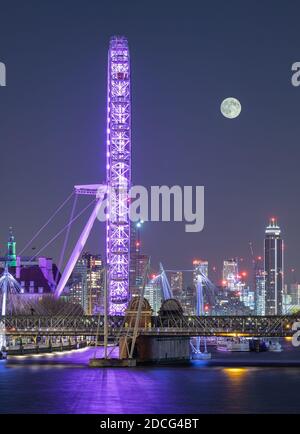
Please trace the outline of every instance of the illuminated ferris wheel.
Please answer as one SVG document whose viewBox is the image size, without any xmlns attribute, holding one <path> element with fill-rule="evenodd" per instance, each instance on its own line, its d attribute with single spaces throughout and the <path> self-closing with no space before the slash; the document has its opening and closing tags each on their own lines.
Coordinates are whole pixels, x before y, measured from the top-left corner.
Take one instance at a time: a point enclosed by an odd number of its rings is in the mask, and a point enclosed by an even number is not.
<svg viewBox="0 0 300 434">
<path fill-rule="evenodd" d="M 130 243 L 129 198 L 129 189 L 131 185 L 131 101 L 130 78 L 130 58 L 127 38 L 120 36 L 113 36 L 110 41 L 108 60 L 108 81 L 107 134 L 107 172 L 108 202 L 106 256 L 108 267 L 108 280 L 109 310 L 111 315 L 120 315 L 124 314 L 129 298 L 129 277 Z"/>
</svg>

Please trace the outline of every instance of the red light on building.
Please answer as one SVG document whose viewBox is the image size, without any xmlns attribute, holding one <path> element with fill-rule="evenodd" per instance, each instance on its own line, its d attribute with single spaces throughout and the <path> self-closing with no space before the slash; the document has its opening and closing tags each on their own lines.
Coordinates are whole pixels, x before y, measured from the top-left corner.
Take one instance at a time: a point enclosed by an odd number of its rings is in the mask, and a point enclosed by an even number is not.
<svg viewBox="0 0 300 434">
<path fill-rule="evenodd" d="M 205 312 L 208 312 L 209 310 L 209 305 L 206 304 L 204 308 Z"/>
<path fill-rule="evenodd" d="M 241 273 L 242 277 L 247 277 L 247 272 L 244 271 Z"/>
</svg>

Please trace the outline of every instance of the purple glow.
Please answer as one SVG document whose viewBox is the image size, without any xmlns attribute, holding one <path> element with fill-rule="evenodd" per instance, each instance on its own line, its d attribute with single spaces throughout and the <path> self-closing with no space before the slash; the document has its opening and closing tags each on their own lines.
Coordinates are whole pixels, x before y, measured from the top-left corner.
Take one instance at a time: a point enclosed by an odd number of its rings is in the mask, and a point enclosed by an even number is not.
<svg viewBox="0 0 300 434">
<path fill-rule="evenodd" d="M 119 36 L 111 37 L 108 58 L 108 81 L 107 134 L 107 185 L 111 188 L 108 198 L 109 213 L 107 221 L 107 263 L 110 264 L 108 275 L 109 311 L 110 315 L 124 315 L 129 299 L 129 275 L 130 241 L 129 205 L 128 204 L 129 190 L 131 183 L 131 105 L 130 82 L 130 62 L 127 38 Z"/>
</svg>

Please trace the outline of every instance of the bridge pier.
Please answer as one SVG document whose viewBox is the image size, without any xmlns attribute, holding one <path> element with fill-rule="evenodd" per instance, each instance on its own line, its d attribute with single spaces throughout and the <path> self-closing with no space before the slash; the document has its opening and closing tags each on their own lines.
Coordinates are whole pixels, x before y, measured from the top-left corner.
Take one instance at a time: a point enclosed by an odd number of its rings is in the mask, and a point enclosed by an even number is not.
<svg viewBox="0 0 300 434">
<path fill-rule="evenodd" d="M 157 336 L 146 336 L 140 335 L 137 339 L 133 356 L 136 360 L 138 364 L 149 363 L 156 363 L 163 364 L 188 362 L 190 359 L 190 337 L 164 336 L 165 337 Z M 120 339 L 120 353 L 119 355 L 120 359 L 126 359 L 128 356 L 127 346 Z"/>
</svg>

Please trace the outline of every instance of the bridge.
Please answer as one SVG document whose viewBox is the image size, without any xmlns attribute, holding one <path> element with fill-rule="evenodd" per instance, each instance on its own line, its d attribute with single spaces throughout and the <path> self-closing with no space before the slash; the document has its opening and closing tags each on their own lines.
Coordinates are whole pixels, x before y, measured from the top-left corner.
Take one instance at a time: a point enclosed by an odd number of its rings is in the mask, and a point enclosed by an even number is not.
<svg viewBox="0 0 300 434">
<path fill-rule="evenodd" d="M 294 322 L 300 322 L 300 315 L 292 315 L 290 316 L 177 316 L 168 317 L 158 316 L 153 316 L 144 323 L 139 325 L 138 335 L 158 337 L 177 336 L 175 337 L 216 336 L 274 337 L 290 337 L 294 333 L 292 327 Z M 0 316 L 0 323 L 5 324 L 6 336 L 75 336 L 92 337 L 104 335 L 104 316 L 71 316 L 67 317 L 31 316 L 26 316 Z M 134 329 L 131 322 L 126 323 L 126 317 L 114 316 L 108 316 L 108 335 L 111 340 L 124 335 L 131 335 Z"/>
</svg>

